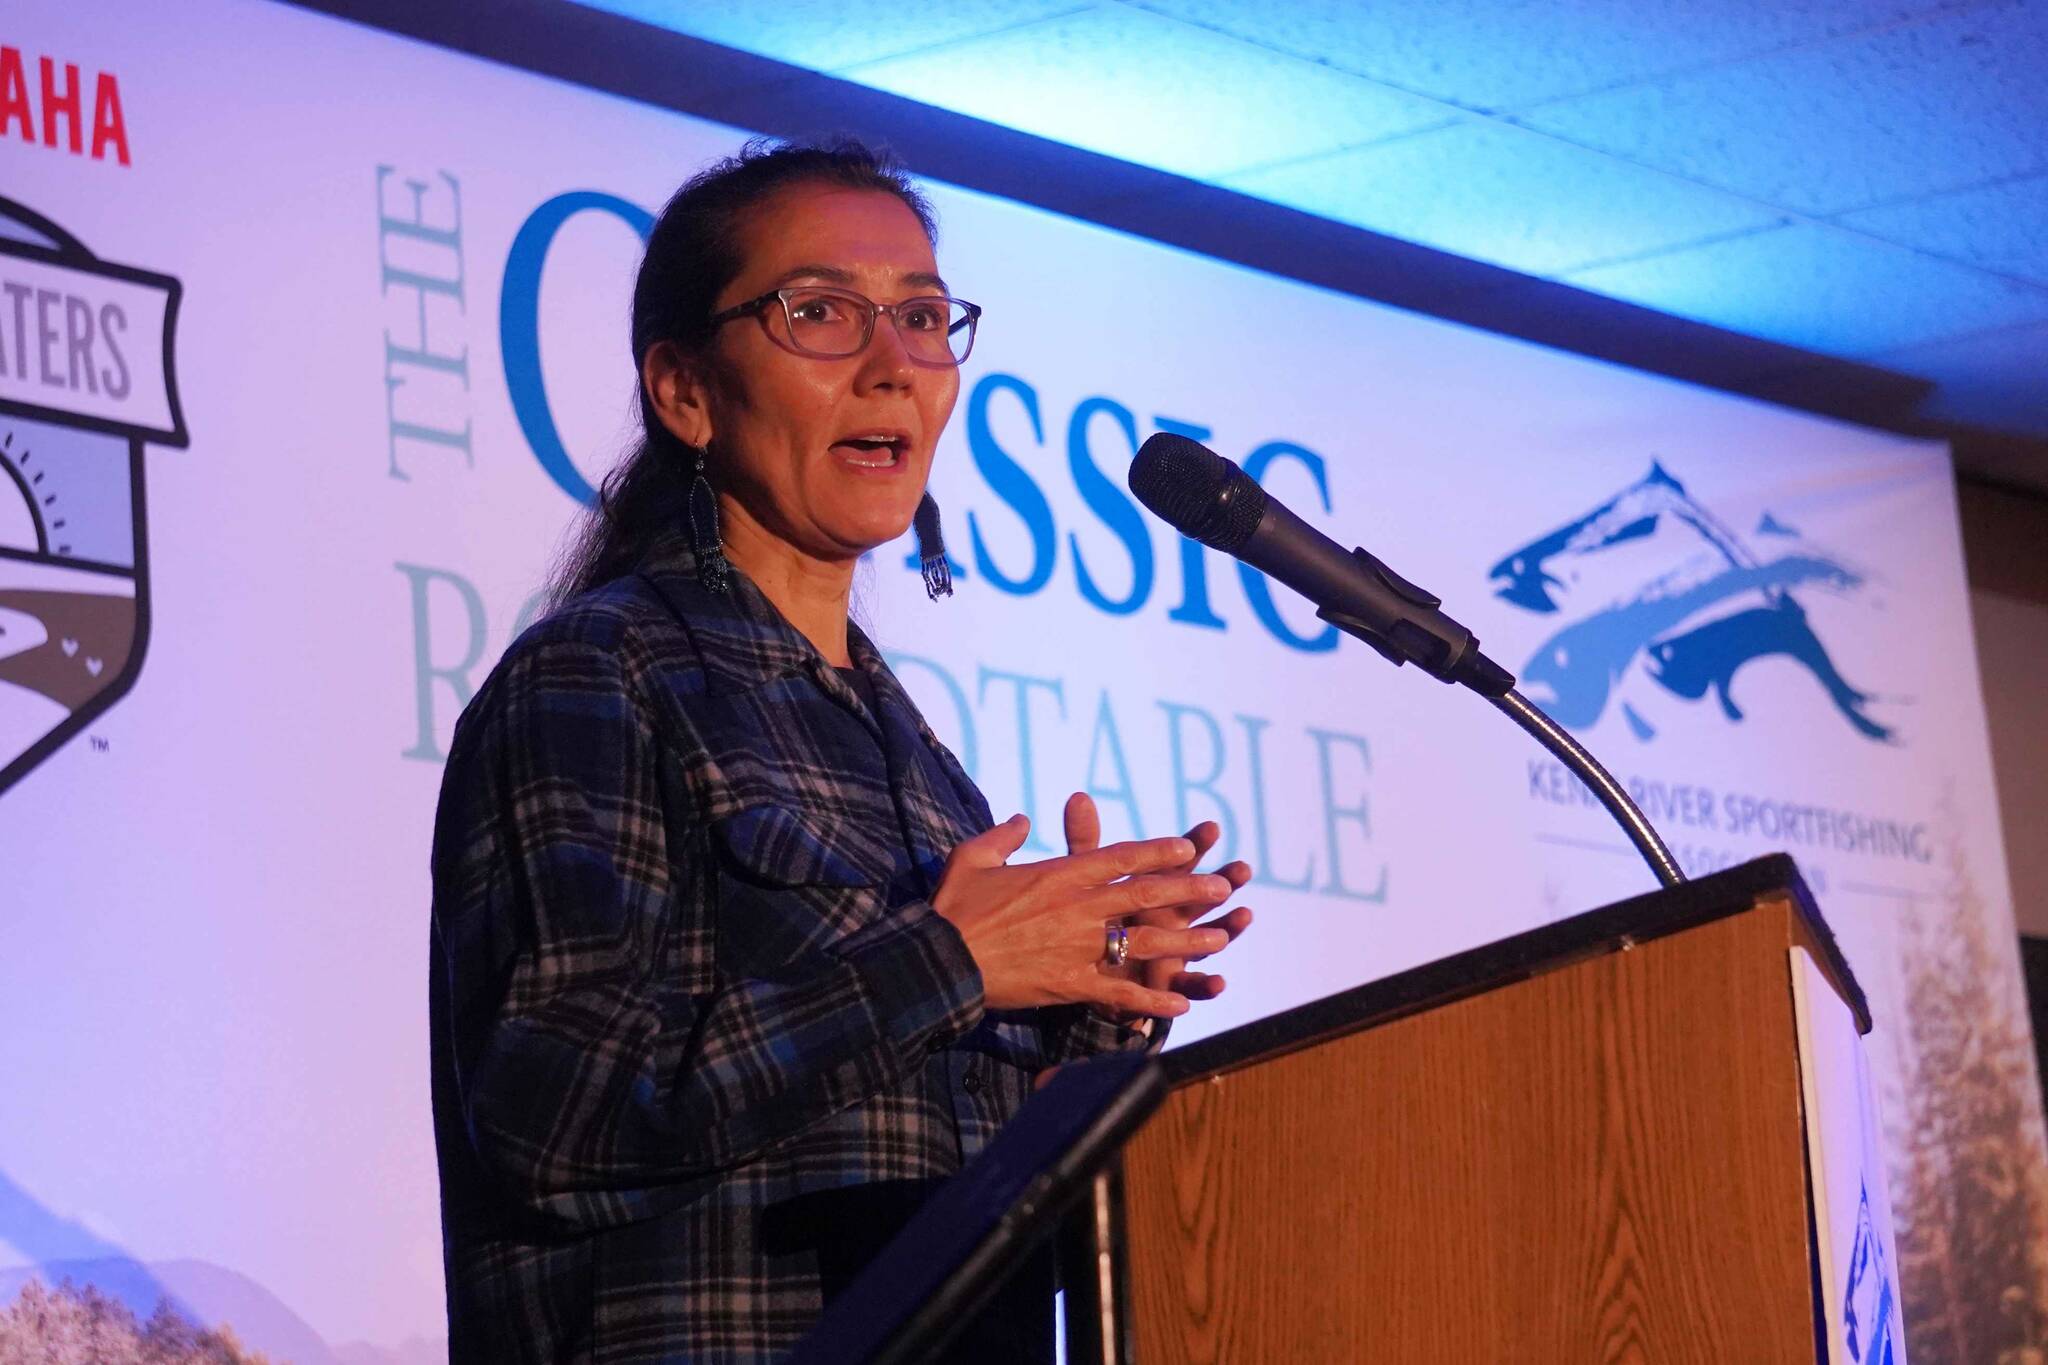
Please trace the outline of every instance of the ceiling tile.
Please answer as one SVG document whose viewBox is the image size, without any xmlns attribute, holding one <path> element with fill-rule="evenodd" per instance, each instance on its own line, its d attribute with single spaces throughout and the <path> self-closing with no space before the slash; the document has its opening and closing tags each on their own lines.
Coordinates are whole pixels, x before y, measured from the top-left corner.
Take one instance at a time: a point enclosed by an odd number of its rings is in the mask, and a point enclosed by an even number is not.
<svg viewBox="0 0 2048 1365">
<path fill-rule="evenodd" d="M 1782 217 L 1765 207 L 1536 133 L 1496 123 L 1476 122 L 1410 136 L 1301 163 L 1225 178 L 1226 186 L 1298 209 L 1539 276 L 1781 222 Z"/>
<path fill-rule="evenodd" d="M 1867 357 L 1938 338 L 2048 318 L 2048 289 L 2031 287 L 1825 225 L 1797 224 L 1632 262 L 1566 273 L 1569 283 L 1638 304 L 1836 356 Z"/>
<path fill-rule="evenodd" d="M 779 0 L 775 3 L 707 4 L 684 0 L 573 0 L 577 3 L 804 68 L 826 70 L 928 48 L 934 45 L 983 34 L 1080 8 L 1085 0 L 947 0 L 946 4 L 919 7 L 915 23 L 905 24 L 903 4 L 874 0 Z"/>
<path fill-rule="evenodd" d="M 2022 180 L 1852 213 L 1834 221 L 1883 238 L 1987 269 L 2048 284 L 2048 174 Z"/>
<path fill-rule="evenodd" d="M 1974 334 L 1887 352 L 1870 358 L 1888 367 L 1934 381 L 1938 388 L 1921 404 L 1921 416 L 1962 421 L 2048 437 L 2048 320 L 2035 324 Z"/>
<path fill-rule="evenodd" d="M 906 15 L 875 0 L 803 0 L 715 5 L 684 0 L 574 0 L 1040 137 L 1235 190 L 1302 211 L 1817 352 L 1926 366 L 1946 415 L 1985 426 L 2036 421 L 2043 371 L 2037 326 L 2048 318 L 2048 0 L 1288 0 L 953 0 Z"/>
<path fill-rule="evenodd" d="M 1195 178 L 1209 179 L 1253 165 L 1314 154 L 1439 124 L 1452 114 L 1444 106 L 1341 72 L 1143 12 L 1117 7 L 1056 19 L 915 56 L 861 66 L 835 74 L 886 91 L 1086 149 Z"/>
<path fill-rule="evenodd" d="M 1526 114 L 1524 121 L 1573 140 L 1800 212 L 1822 215 L 2039 171 L 2048 160 L 2048 5 L 2019 0 L 1803 48 L 1649 86 L 1568 101 Z"/>
<path fill-rule="evenodd" d="M 1130 0 L 1142 7 L 1471 108 L 1498 111 L 1588 92 L 1862 29 L 1944 7 L 1933 0 L 1714 0 L 1577 0 L 1566 6 L 1522 0 L 1298 0 L 1279 5 L 1251 0 Z"/>
</svg>

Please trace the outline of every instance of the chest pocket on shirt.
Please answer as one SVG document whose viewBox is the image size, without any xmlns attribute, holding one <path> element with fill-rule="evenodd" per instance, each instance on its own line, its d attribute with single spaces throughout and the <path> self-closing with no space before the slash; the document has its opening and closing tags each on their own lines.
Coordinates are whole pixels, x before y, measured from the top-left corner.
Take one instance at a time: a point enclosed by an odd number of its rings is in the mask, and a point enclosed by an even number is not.
<svg viewBox="0 0 2048 1365">
<path fill-rule="evenodd" d="M 717 822 L 714 827 L 721 848 L 745 878 L 772 887 L 826 886 L 843 888 L 876 886 L 883 880 L 887 869 L 874 867 L 876 851 L 844 821 L 832 821 L 782 805 L 762 804 L 738 811 Z"/>
<path fill-rule="evenodd" d="M 766 975 L 807 956 L 886 914 L 893 859 L 884 831 L 867 820 L 852 821 L 837 813 L 775 804 L 754 804 L 718 820 L 711 827 L 719 865 L 717 905 L 720 969 L 731 975 Z"/>
</svg>

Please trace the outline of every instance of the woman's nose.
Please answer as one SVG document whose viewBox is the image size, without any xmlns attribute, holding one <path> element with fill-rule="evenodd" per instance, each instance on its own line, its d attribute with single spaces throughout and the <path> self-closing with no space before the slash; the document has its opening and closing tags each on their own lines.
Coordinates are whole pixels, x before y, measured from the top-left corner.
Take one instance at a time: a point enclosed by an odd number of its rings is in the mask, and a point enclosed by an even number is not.
<svg viewBox="0 0 2048 1365">
<path fill-rule="evenodd" d="M 879 384 L 908 388 L 916 368 L 893 316 L 878 314 L 873 334 L 861 357 L 861 381 L 870 385 Z"/>
</svg>

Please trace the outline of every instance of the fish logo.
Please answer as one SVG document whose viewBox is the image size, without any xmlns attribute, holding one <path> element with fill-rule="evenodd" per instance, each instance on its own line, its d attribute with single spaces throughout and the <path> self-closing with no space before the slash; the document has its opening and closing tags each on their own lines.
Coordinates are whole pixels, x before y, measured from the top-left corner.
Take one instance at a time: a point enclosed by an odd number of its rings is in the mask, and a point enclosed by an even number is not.
<svg viewBox="0 0 2048 1365">
<path fill-rule="evenodd" d="M 170 276 L 100 260 L 74 235 L 25 206 L 0 196 L 0 794 L 7 790 L 127 694 L 139 675 L 149 638 L 150 604 L 143 455 L 146 444 L 186 447 L 188 438 L 175 387 L 172 340 L 182 285 Z"/>
<path fill-rule="evenodd" d="M 1712 694 L 1729 723 L 1745 719 L 1735 694 L 1737 676 L 1750 662 L 1781 655 L 1804 667 L 1851 730 L 1873 741 L 1893 741 L 1896 732 L 1871 714 L 1876 697 L 1845 680 L 1816 630 L 1799 594 L 1852 595 L 1866 587 L 1866 577 L 1840 559 L 1809 544 L 1797 530 L 1766 512 L 1753 532 L 1760 551 L 1724 523 L 1654 460 L 1648 474 L 1593 508 L 1504 556 L 1489 571 L 1498 597 L 1534 614 L 1555 614 L 1573 585 L 1558 574 L 1595 556 L 1629 547 L 1678 543 L 1679 562 L 1608 605 L 1557 630 L 1535 650 L 1519 675 L 1525 691 L 1563 725 L 1583 730 L 1598 721 L 1629 679 L 1640 672 L 1665 693 L 1693 702 Z M 1633 701 L 1623 699 L 1618 707 L 1638 740 L 1653 739 L 1657 729 Z"/>
</svg>

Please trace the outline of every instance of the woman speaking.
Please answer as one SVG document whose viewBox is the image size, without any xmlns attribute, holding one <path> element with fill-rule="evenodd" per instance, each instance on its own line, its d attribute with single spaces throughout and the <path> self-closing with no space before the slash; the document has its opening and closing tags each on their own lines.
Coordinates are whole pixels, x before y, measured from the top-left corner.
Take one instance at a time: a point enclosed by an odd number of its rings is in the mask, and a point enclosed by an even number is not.
<svg viewBox="0 0 2048 1365">
<path fill-rule="evenodd" d="M 925 1193 L 984 1146 L 1048 1067 L 1106 1049 L 1130 1047 L 1224 983 L 1186 963 L 1222 950 L 1251 920 L 1246 908 L 1197 924 L 1250 878 L 1244 863 L 1195 874 L 1217 830 L 1099 847 L 1094 806 L 1078 793 L 1066 806 L 1068 856 L 1012 866 L 1028 822 L 993 823 L 987 804 L 847 613 L 855 562 L 915 524 L 934 596 L 948 590 L 937 513 L 923 489 L 980 317 L 937 273 L 930 208 L 900 172 L 860 146 L 751 148 L 686 183 L 654 225 L 634 293 L 631 331 L 645 438 L 615 474 L 558 576 L 553 611 L 512 646 L 459 722 L 443 781 L 433 854 L 432 1065 L 452 1354 L 454 1361 L 769 1361 L 787 1351 Z"/>
</svg>

